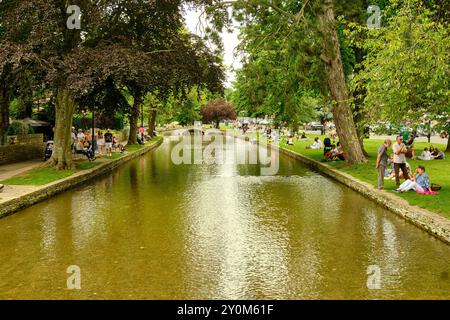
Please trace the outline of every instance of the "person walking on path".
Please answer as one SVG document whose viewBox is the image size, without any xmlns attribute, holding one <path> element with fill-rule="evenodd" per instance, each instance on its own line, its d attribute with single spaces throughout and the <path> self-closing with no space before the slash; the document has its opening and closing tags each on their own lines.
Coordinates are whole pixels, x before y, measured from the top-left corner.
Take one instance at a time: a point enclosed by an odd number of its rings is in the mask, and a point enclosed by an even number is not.
<svg viewBox="0 0 450 320">
<path fill-rule="evenodd" d="M 378 169 L 378 189 L 381 190 L 384 188 L 384 181 L 385 171 L 388 165 L 388 155 L 387 151 L 389 147 L 390 147 L 392 143 L 390 139 L 386 139 L 383 144 L 379 147 L 378 152 L 376 163 L 376 169 Z"/>
<path fill-rule="evenodd" d="M 396 185 L 398 187 L 400 186 L 400 182 L 399 171 L 401 168 L 403 175 L 404 179 L 408 181 L 409 177 L 406 165 L 406 157 L 407 149 L 404 143 L 403 144 L 403 139 L 401 135 L 397 135 L 396 141 L 393 145 L 393 150 L 394 156 L 393 158 L 395 175 Z"/>
</svg>

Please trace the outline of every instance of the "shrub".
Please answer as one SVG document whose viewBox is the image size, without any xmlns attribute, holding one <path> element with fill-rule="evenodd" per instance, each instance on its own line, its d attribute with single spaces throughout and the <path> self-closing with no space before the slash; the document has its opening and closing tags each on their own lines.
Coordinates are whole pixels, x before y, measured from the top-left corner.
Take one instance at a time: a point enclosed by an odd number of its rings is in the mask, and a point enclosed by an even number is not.
<svg viewBox="0 0 450 320">
<path fill-rule="evenodd" d="M 129 127 L 125 127 L 122 131 L 122 139 L 125 141 L 127 141 L 129 137 L 129 132 L 130 128 Z"/>
<path fill-rule="evenodd" d="M 28 125 L 23 122 L 18 120 L 13 120 L 15 121 L 12 121 L 8 129 L 8 135 L 14 135 L 25 134 L 29 134 L 34 132 L 33 128 L 29 127 Z"/>
</svg>

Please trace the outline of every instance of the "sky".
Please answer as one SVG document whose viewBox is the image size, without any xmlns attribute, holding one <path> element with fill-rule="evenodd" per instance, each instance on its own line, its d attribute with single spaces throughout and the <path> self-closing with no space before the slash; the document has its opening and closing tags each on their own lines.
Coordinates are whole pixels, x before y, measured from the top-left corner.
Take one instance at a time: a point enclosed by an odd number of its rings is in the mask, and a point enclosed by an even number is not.
<svg viewBox="0 0 450 320">
<path fill-rule="evenodd" d="M 226 86 L 231 88 L 231 83 L 235 78 L 235 74 L 231 68 L 238 69 L 242 66 L 241 65 L 239 57 L 234 57 L 234 50 L 239 43 L 238 36 L 238 30 L 235 28 L 232 33 L 225 32 L 221 34 L 224 45 L 225 52 L 224 53 L 224 62 L 227 68 L 227 77 Z M 184 16 L 186 24 L 190 31 L 195 34 L 202 35 L 200 30 L 198 30 L 197 25 L 199 21 L 200 11 L 193 9 L 187 9 Z"/>
</svg>

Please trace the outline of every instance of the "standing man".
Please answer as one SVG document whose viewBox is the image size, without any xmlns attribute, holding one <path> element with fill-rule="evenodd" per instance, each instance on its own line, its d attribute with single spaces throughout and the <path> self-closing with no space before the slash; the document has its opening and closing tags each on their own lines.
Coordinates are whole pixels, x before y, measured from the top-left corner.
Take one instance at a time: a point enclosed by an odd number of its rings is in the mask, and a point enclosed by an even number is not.
<svg viewBox="0 0 450 320">
<path fill-rule="evenodd" d="M 396 184 L 398 188 L 400 186 L 399 169 L 401 169 L 405 180 L 408 180 L 409 178 L 406 165 L 406 157 L 407 149 L 404 143 L 403 144 L 403 139 L 401 135 L 398 135 L 396 139 L 396 143 L 393 144 L 393 150 L 394 154 L 393 158 L 395 174 Z"/>
<path fill-rule="evenodd" d="M 110 158 L 112 155 L 112 148 L 113 138 L 113 134 L 112 134 L 110 129 L 107 129 L 107 131 L 104 135 L 105 145 L 106 152 Z"/>
<path fill-rule="evenodd" d="M 385 171 L 387 167 L 388 163 L 388 155 L 387 151 L 389 147 L 390 147 L 392 143 L 390 139 L 386 139 L 383 144 L 379 147 L 378 152 L 378 154 L 376 162 L 376 167 L 378 170 L 378 189 L 381 190 L 384 188 L 384 179 Z"/>
</svg>

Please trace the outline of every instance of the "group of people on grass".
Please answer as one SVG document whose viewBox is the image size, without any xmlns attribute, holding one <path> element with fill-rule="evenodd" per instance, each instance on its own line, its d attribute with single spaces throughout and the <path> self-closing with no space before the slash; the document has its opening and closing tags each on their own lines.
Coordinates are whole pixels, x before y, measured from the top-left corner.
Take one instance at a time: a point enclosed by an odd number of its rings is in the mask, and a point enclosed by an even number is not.
<svg viewBox="0 0 450 320">
<path fill-rule="evenodd" d="M 422 153 L 418 158 L 420 160 L 426 161 L 435 160 L 441 160 L 445 159 L 445 153 L 439 150 L 439 149 L 432 146 L 428 147 L 430 148 L 425 147 Z"/>
<path fill-rule="evenodd" d="M 105 132 L 99 128 L 93 138 L 90 130 L 84 131 L 80 129 L 76 130 L 72 126 L 71 133 L 71 147 L 73 154 L 83 155 L 86 156 L 89 161 L 95 161 L 95 153 L 108 155 L 111 158 L 113 151 L 119 150 L 119 152 L 124 152 L 124 146 L 118 142 L 114 134 L 108 128 Z"/>
<path fill-rule="evenodd" d="M 379 148 L 376 163 L 376 167 L 378 171 L 378 189 L 382 190 L 384 187 L 384 180 L 386 176 L 395 178 L 397 188 L 396 191 L 402 192 L 406 192 L 410 190 L 413 190 L 421 194 L 435 194 L 431 187 L 430 178 L 426 172 L 425 167 L 421 165 L 416 168 L 415 174 L 412 174 L 410 166 L 406 163 L 406 156 L 408 152 L 408 148 L 404 142 L 402 135 L 398 135 L 394 144 L 393 145 L 391 139 L 386 139 L 383 144 Z M 389 171 L 389 166 L 390 158 L 388 154 L 388 149 L 392 146 L 393 153 L 391 158 L 393 170 Z M 404 183 L 400 184 L 400 178 L 406 179 Z"/>
<path fill-rule="evenodd" d="M 345 160 L 344 152 L 341 145 L 339 141 L 336 144 L 334 141 L 337 137 L 336 133 L 331 133 L 330 136 L 325 138 L 322 145 L 322 143 L 318 136 L 315 138 L 313 143 L 305 148 L 310 149 L 314 149 L 318 150 L 323 149 L 323 161 L 327 161 L 329 160 L 334 161 Z"/>
</svg>

